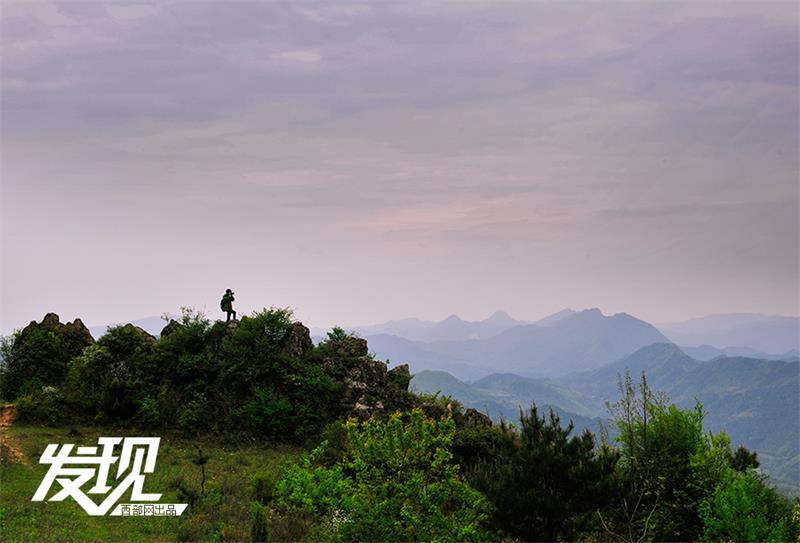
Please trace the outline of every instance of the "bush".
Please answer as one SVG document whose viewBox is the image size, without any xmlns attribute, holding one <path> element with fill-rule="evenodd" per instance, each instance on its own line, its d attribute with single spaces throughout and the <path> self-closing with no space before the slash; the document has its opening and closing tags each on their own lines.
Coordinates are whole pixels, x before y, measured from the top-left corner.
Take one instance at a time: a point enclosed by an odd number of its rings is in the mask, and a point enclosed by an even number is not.
<svg viewBox="0 0 800 543">
<path fill-rule="evenodd" d="M 278 395 L 274 390 L 263 388 L 256 388 L 249 400 L 242 406 L 243 413 L 249 425 L 261 434 L 271 437 L 279 436 L 291 431 L 288 424 L 292 410 L 292 406 L 288 400 Z"/>
<path fill-rule="evenodd" d="M 791 540 L 790 528 L 791 504 L 774 490 L 768 487 L 752 472 L 744 474 L 731 472 L 725 483 L 718 487 L 712 498 L 699 508 L 704 527 L 702 537 L 706 541 L 773 542 L 783 542 Z"/>
<path fill-rule="evenodd" d="M 147 426 L 154 426 L 158 424 L 160 420 L 160 412 L 158 402 L 153 397 L 148 395 L 138 402 L 138 408 L 137 419 L 140 424 Z"/>
<path fill-rule="evenodd" d="M 0 354 L 2 361 L 0 368 L 0 394 L 4 400 L 13 400 L 20 396 L 35 393 L 43 386 L 61 386 L 67 373 L 71 358 L 81 353 L 85 344 L 77 344 L 73 341 L 68 341 L 64 333 L 59 333 L 54 329 L 37 326 L 17 332 L 12 337 L 4 337 L 0 343 Z"/>
<path fill-rule="evenodd" d="M 17 419 L 19 422 L 50 425 L 59 425 L 66 421 L 67 413 L 64 408 L 64 400 L 62 395 L 57 388 L 49 386 L 44 386 L 39 391 L 18 398 L 16 404 Z"/>
<path fill-rule="evenodd" d="M 290 468 L 278 485 L 275 504 L 279 511 L 308 511 L 313 513 L 324 532 L 339 540 L 423 541 L 442 540 L 472 541 L 485 539 L 487 535 L 483 526 L 488 517 L 489 506 L 485 498 L 459 478 L 450 449 L 456 426 L 451 419 L 436 421 L 426 418 L 422 410 L 416 409 L 405 415 L 397 413 L 384 422 L 373 418 L 363 424 L 351 419 L 346 426 L 350 446 L 341 462 L 329 467 L 318 465 L 325 446 L 319 447 L 298 466 Z"/>
<path fill-rule="evenodd" d="M 277 484 L 280 479 L 280 474 L 274 470 L 260 472 L 253 477 L 252 482 L 252 491 L 254 499 L 262 504 L 267 504 L 272 500 Z"/>
<path fill-rule="evenodd" d="M 259 503 L 255 502 L 252 504 L 251 515 L 251 527 L 250 538 L 254 543 L 269 542 L 269 526 L 267 514 L 267 511 L 264 506 Z"/>
<path fill-rule="evenodd" d="M 338 326 L 334 326 L 327 334 L 327 341 L 331 341 L 333 342 L 340 341 L 344 341 L 348 339 L 351 335 L 342 328 Z"/>
</svg>

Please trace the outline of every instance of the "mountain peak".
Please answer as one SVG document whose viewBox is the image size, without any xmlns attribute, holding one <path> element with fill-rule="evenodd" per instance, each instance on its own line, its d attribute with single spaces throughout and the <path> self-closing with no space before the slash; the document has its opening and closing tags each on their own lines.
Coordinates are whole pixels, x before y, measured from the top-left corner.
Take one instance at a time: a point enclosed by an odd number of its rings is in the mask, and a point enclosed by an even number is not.
<svg viewBox="0 0 800 543">
<path fill-rule="evenodd" d="M 456 314 L 452 314 L 442 321 L 440 322 L 445 323 L 454 323 L 463 322 L 461 318 L 457 315 Z"/>
<path fill-rule="evenodd" d="M 511 317 L 508 313 L 502 310 L 497 310 L 489 317 L 482 322 L 501 325 L 511 324 L 515 324 L 517 321 Z"/>
<path fill-rule="evenodd" d="M 575 321 L 580 322 L 585 322 L 587 319 L 592 321 L 596 321 L 601 320 L 607 317 L 602 313 L 600 309 L 595 307 L 596 308 L 592 308 L 578 311 L 566 316 L 569 320 L 571 322 Z M 562 320 L 566 322 L 566 318 Z"/>
<path fill-rule="evenodd" d="M 547 316 L 537 321 L 535 324 L 539 326 L 549 326 L 554 324 L 560 321 L 565 318 L 570 316 L 576 313 L 572 308 L 566 308 L 558 312 Z"/>
</svg>

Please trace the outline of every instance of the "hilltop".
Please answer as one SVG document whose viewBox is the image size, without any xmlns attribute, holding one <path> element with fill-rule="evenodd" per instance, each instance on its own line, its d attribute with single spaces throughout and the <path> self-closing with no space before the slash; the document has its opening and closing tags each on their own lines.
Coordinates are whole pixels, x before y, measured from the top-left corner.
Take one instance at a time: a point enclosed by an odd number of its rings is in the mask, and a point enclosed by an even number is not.
<svg viewBox="0 0 800 543">
<path fill-rule="evenodd" d="M 203 430 L 218 433 L 246 432 L 283 439 L 303 439 L 337 418 L 410 408 L 414 397 L 408 392 L 409 370 L 405 364 L 392 369 L 369 354 L 366 340 L 337 331 L 316 347 L 312 342 L 307 326 L 293 321 L 288 310 L 266 310 L 230 323 L 213 322 L 191 311 L 165 325 L 157 338 L 132 323 L 112 327 L 96 341 L 79 318 L 65 325 L 51 312 L 40 322 L 32 322 L 3 347 L 2 398 L 16 401 L 20 419 L 52 423 L 70 420 L 90 420 L 197 432 Z"/>
</svg>

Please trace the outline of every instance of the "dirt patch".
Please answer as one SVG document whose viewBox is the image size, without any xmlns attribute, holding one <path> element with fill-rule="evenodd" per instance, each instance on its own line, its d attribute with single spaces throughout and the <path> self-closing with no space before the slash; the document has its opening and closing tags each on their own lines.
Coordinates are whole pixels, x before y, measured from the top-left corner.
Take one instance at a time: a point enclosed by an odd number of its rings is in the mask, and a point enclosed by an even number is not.
<svg viewBox="0 0 800 543">
<path fill-rule="evenodd" d="M 13 461 L 21 463 L 27 463 L 25 456 L 16 439 L 9 430 L 13 423 L 16 412 L 14 404 L 5 404 L 0 407 L 0 461 Z"/>
</svg>

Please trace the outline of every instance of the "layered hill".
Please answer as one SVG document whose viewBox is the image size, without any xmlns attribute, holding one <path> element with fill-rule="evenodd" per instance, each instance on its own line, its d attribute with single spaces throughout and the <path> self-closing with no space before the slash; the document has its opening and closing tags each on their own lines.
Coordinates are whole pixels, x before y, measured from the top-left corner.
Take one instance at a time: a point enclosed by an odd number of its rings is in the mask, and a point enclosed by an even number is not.
<svg viewBox="0 0 800 543">
<path fill-rule="evenodd" d="M 706 412 L 706 427 L 715 432 L 725 431 L 736 444 L 742 444 L 758 452 L 764 468 L 785 491 L 797 494 L 800 490 L 800 394 L 800 363 L 793 361 L 767 360 L 743 357 L 720 357 L 704 362 L 694 360 L 673 344 L 658 344 L 643 348 L 620 360 L 593 371 L 577 373 L 557 379 L 558 384 L 584 396 L 584 403 L 596 406 L 617 400 L 620 396 L 616 378 L 627 369 L 636 380 L 645 371 L 652 389 L 666 393 L 671 401 L 683 407 L 692 407 L 696 401 L 701 402 Z"/>
<path fill-rule="evenodd" d="M 650 324 L 624 313 L 607 316 L 602 314 L 598 308 L 566 314 L 546 323 L 515 326 L 487 339 L 431 342 L 398 341 L 383 335 L 367 337 L 374 352 L 380 357 L 410 364 L 412 371 L 434 370 L 447 371 L 461 378 L 472 378 L 484 368 L 492 368 L 483 375 L 495 372 L 506 372 L 535 377 L 563 375 L 573 371 L 593 369 L 616 360 L 644 346 L 669 340 Z M 464 367 L 478 370 L 468 374 L 461 371 Z"/>
<path fill-rule="evenodd" d="M 496 421 L 502 419 L 512 422 L 518 421 L 521 410 L 528 410 L 534 401 L 542 414 L 552 408 L 559 416 L 563 425 L 573 422 L 576 432 L 581 433 L 585 428 L 597 433 L 600 428 L 601 418 L 590 416 L 591 410 L 581 403 L 580 399 L 572 392 L 546 380 L 528 379 L 510 374 L 493 374 L 474 382 L 464 382 L 446 372 L 436 371 L 424 371 L 414 375 L 411 382 L 411 389 L 416 392 L 449 396 L 462 403 L 466 407 L 475 409 L 486 414 Z"/>
<path fill-rule="evenodd" d="M 679 344 L 694 347 L 704 345 L 709 345 L 718 348 L 746 348 L 763 353 L 784 353 L 797 349 L 800 345 L 800 318 L 796 317 L 753 314 L 745 313 L 711 315 L 680 322 L 661 324 L 657 326 L 673 341 Z M 756 354 L 739 352 L 738 354 Z"/>
<path fill-rule="evenodd" d="M 391 335 L 414 341 L 427 343 L 437 341 L 445 341 L 489 338 L 515 326 L 523 325 L 528 323 L 512 318 L 506 311 L 498 310 L 484 320 L 478 321 L 467 321 L 454 314 L 441 321 L 428 321 L 412 318 L 389 321 L 381 324 L 347 327 L 361 336 Z M 323 336 L 325 331 L 321 329 L 312 329 L 312 333 L 316 336 Z"/>
<path fill-rule="evenodd" d="M 564 421 L 573 419 L 577 429 L 588 428 L 597 432 L 602 420 L 608 424 L 606 402 L 614 402 L 622 396 L 617 381 L 627 370 L 636 381 L 644 371 L 651 388 L 667 394 L 670 401 L 689 409 L 700 400 L 706 413 L 706 428 L 714 432 L 726 431 L 735 445 L 742 444 L 758 453 L 764 470 L 783 491 L 792 494 L 800 494 L 800 396 L 800 363 L 737 357 L 720 357 L 704 362 L 693 359 L 674 344 L 662 342 L 647 346 L 593 370 L 573 373 L 552 379 L 540 379 L 505 373 L 498 373 L 467 381 L 441 371 L 424 371 L 416 373 L 410 385 L 418 391 L 445 394 L 496 419 L 516 420 L 520 409 L 528 408 L 533 400 L 540 406 L 554 407 Z"/>
</svg>

